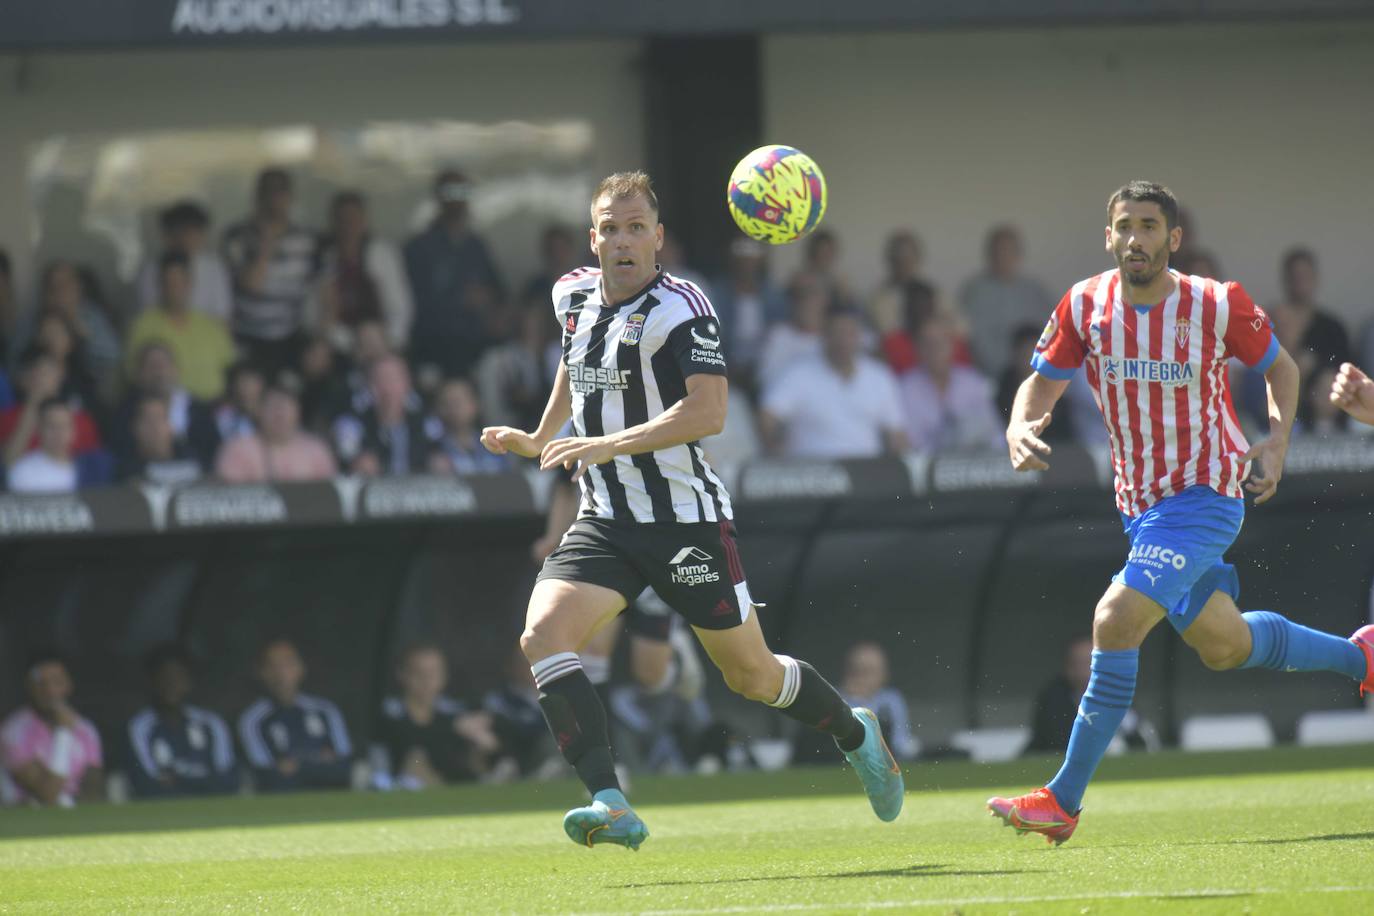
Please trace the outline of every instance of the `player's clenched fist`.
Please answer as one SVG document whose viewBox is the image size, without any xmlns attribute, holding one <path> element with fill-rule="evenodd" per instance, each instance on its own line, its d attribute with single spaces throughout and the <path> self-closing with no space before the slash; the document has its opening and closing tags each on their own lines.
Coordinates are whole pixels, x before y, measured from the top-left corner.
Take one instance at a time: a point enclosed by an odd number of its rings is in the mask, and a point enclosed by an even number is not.
<svg viewBox="0 0 1374 916">
<path fill-rule="evenodd" d="M 1374 381 L 1360 369 L 1349 363 L 1343 363 L 1340 368 L 1329 395 L 1331 402 L 1355 419 L 1365 424 L 1374 425 Z"/>
<path fill-rule="evenodd" d="M 1009 425 L 1006 433 L 1012 466 L 1017 471 L 1046 470 L 1050 465 L 1043 459 L 1053 452 L 1050 446 L 1039 438 L 1051 422 L 1051 414 L 1047 412 L 1041 418 L 1031 421 L 1014 421 Z"/>
<path fill-rule="evenodd" d="M 535 458 L 541 453 L 541 445 L 529 434 L 511 427 L 500 426 L 484 428 L 481 435 L 481 441 L 484 447 L 496 454 L 503 454 L 510 452 L 525 458 Z"/>
</svg>

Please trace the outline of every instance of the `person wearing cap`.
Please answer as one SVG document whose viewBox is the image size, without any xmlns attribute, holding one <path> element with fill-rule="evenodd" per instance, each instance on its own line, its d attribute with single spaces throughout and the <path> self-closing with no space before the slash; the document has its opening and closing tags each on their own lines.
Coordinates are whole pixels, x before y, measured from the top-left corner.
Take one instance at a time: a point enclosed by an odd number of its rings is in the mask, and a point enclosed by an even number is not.
<svg viewBox="0 0 1374 916">
<path fill-rule="evenodd" d="M 54 651 L 39 651 L 30 658 L 24 677 L 28 702 L 0 723 L 0 805 L 26 804 L 70 807 L 78 800 L 97 800 L 104 795 L 103 756 L 99 733 L 89 721 L 77 713 L 69 703 L 74 686 L 64 662 Z"/>
<path fill-rule="evenodd" d="M 230 483 L 321 480 L 334 476 L 338 468 L 328 447 L 320 438 L 300 428 L 299 385 L 292 376 L 282 376 L 269 385 L 263 395 L 258 430 L 226 441 L 221 448 L 215 464 L 216 477 Z"/>
<path fill-rule="evenodd" d="M 428 229 L 408 241 L 403 253 L 414 299 L 415 315 L 411 330 L 411 357 L 416 364 L 431 363 L 440 367 L 446 375 L 466 375 L 490 341 L 486 326 L 492 305 L 504 301 L 505 287 L 484 241 L 472 231 L 469 208 L 473 185 L 462 172 L 448 169 L 439 175 L 434 186 L 438 213 Z"/>
</svg>

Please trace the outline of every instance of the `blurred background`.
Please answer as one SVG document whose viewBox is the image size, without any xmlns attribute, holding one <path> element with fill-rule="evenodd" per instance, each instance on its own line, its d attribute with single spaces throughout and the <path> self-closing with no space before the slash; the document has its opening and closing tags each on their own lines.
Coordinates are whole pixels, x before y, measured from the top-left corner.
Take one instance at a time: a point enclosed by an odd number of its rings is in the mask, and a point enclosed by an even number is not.
<svg viewBox="0 0 1374 916">
<path fill-rule="evenodd" d="M 667 229 L 664 268 L 703 286 L 721 315 L 732 369 L 731 426 L 707 449 L 739 497 L 743 554 L 773 648 L 810 659 L 852 697 L 884 704 L 885 725 L 907 757 L 1003 757 L 1061 747 L 1087 675 L 1083 643 L 1095 601 L 1125 557 L 1098 416 L 1080 379 L 1055 416 L 1056 467 L 1041 479 L 1012 476 L 1001 443 L 1005 413 L 1051 307 L 1073 282 L 1112 266 L 1101 245 L 1107 195 L 1133 177 L 1170 185 L 1187 213 L 1177 270 L 1245 283 L 1303 369 L 1303 404 L 1281 496 L 1254 514 L 1234 551 L 1248 607 L 1271 607 L 1340 634 L 1370 620 L 1374 443 L 1324 401 L 1336 365 L 1374 362 L 1374 302 L 1367 279 L 1374 123 L 1374 4 L 1354 0 L 1096 4 L 1049 0 L 1026 10 L 992 2 L 576 3 L 553 0 L 53 0 L 9 12 L 0 40 L 0 423 L 6 494 L 0 497 L 0 713 L 24 705 L 29 659 L 54 649 L 75 684 L 71 702 L 99 731 L 107 770 L 128 773 L 135 795 L 175 791 L 157 777 L 199 754 L 210 762 L 175 792 L 281 786 L 260 696 L 285 709 L 309 693 L 304 727 L 337 763 L 319 784 L 377 786 L 556 774 L 515 642 L 560 484 L 477 446 L 481 425 L 537 423 L 559 355 L 549 285 L 587 260 L 587 199 L 603 174 L 642 167 L 654 176 Z M 821 749 L 730 695 L 647 599 L 611 653 L 608 690 L 623 759 L 631 768 L 675 772 L 810 762 Z M 1121 747 L 1374 740 L 1353 688 L 1332 678 L 1207 672 L 1171 633 L 1147 642 L 1136 709 Z M 733 163 L 765 142 L 799 146 L 825 170 L 830 207 L 818 232 L 786 249 L 756 245 L 733 228 L 723 197 Z M 402 724 L 451 719 L 453 766 L 414 767 Z M 798 397 L 829 364 L 861 362 L 866 383 L 840 400 Z M 1233 394 L 1248 433 L 1265 428 L 1263 379 L 1236 367 Z"/>
</svg>

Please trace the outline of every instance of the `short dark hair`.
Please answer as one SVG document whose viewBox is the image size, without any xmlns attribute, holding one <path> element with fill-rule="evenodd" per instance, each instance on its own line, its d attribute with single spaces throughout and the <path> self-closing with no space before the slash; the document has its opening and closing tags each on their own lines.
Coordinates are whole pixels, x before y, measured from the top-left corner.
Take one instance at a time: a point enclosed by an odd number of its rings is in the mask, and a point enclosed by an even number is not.
<svg viewBox="0 0 1374 916">
<path fill-rule="evenodd" d="M 165 409 L 170 409 L 170 404 L 169 399 L 161 395 L 144 393 L 139 395 L 135 401 L 133 415 L 135 417 L 139 416 L 146 405 L 153 403 L 160 405 Z"/>
<path fill-rule="evenodd" d="M 177 249 L 172 249 L 164 252 L 159 259 L 159 275 L 165 274 L 170 269 L 174 267 L 179 267 L 189 271 L 190 267 L 190 259 L 186 253 Z"/>
<path fill-rule="evenodd" d="M 865 320 L 865 314 L 858 308 L 848 303 L 838 303 L 832 305 L 828 308 L 825 316 L 827 324 L 840 319 L 849 318 L 862 324 Z"/>
<path fill-rule="evenodd" d="M 447 661 L 447 655 L 437 641 L 429 640 L 418 640 L 406 644 L 397 655 L 395 665 L 397 669 L 403 668 L 415 655 L 427 652 L 437 653 Z"/>
<path fill-rule="evenodd" d="M 344 206 L 354 206 L 366 210 L 366 200 L 363 194 L 359 191 L 351 189 L 347 189 L 338 192 L 331 198 L 330 211 L 335 212 Z"/>
<path fill-rule="evenodd" d="M 659 214 L 659 201 L 653 188 L 650 176 L 641 170 L 614 173 L 602 179 L 597 186 L 591 200 L 591 204 L 594 220 L 596 204 L 602 199 L 608 197 L 612 200 L 629 199 L 643 195 L 646 199 L 650 208 L 655 214 Z"/>
<path fill-rule="evenodd" d="M 263 168 L 258 174 L 255 183 L 255 197 L 260 200 L 266 192 L 269 183 L 283 183 L 288 191 L 292 189 L 292 180 L 290 175 L 285 169 L 278 167 Z"/>
<path fill-rule="evenodd" d="M 1017 227 L 1009 223 L 1002 223 L 993 226 L 988 232 L 984 241 L 984 252 L 986 257 L 991 258 L 996 248 L 1004 239 L 1014 241 L 1018 247 L 1024 247 L 1023 236 Z"/>
<path fill-rule="evenodd" d="M 190 654 L 181 646 L 175 643 L 169 642 L 156 645 L 144 656 L 144 669 L 147 676 L 154 677 L 167 665 L 171 663 L 180 663 L 189 670 L 194 666 Z"/>
<path fill-rule="evenodd" d="M 257 663 L 261 664 L 265 659 L 269 650 L 278 645 L 286 645 L 291 647 L 293 651 L 300 655 L 300 650 L 293 638 L 284 634 L 277 634 L 270 637 L 261 643 L 257 653 Z"/>
<path fill-rule="evenodd" d="M 26 658 L 23 670 L 26 680 L 32 677 L 36 669 L 46 664 L 57 664 L 66 667 L 65 660 L 55 647 L 43 646 L 30 651 Z"/>
<path fill-rule="evenodd" d="M 203 229 L 208 228 L 210 221 L 208 212 L 199 204 L 190 200 L 180 200 L 166 207 L 159 213 L 159 222 L 161 229 L 165 232 L 170 232 L 184 228 L 196 228 Z"/>
<path fill-rule="evenodd" d="M 265 370 L 256 362 L 247 358 L 240 358 L 231 363 L 225 370 L 226 386 L 231 387 L 240 376 L 248 374 L 253 374 L 262 378 L 265 384 L 267 380 Z"/>
<path fill-rule="evenodd" d="M 1281 262 L 1281 269 L 1284 276 L 1289 274 L 1294 264 L 1300 261 L 1306 261 L 1315 271 L 1318 265 L 1317 257 L 1311 249 L 1304 246 L 1296 246 L 1286 251 Z"/>
<path fill-rule="evenodd" d="M 1116 204 L 1123 201 L 1154 202 L 1159 206 L 1165 217 L 1166 228 L 1172 229 L 1179 224 L 1179 207 L 1177 199 L 1170 189 L 1158 183 L 1137 179 L 1128 182 L 1113 193 L 1107 202 L 1109 223 Z"/>
<path fill-rule="evenodd" d="M 71 412 L 71 406 L 68 401 L 58 396 L 53 396 L 42 401 L 39 406 L 39 414 L 40 418 L 44 416 L 54 409 L 62 409 Z"/>
<path fill-rule="evenodd" d="M 39 343 L 33 342 L 26 346 L 21 352 L 18 359 L 18 367 L 21 372 L 26 371 L 45 359 L 61 363 L 54 356 Z"/>
</svg>

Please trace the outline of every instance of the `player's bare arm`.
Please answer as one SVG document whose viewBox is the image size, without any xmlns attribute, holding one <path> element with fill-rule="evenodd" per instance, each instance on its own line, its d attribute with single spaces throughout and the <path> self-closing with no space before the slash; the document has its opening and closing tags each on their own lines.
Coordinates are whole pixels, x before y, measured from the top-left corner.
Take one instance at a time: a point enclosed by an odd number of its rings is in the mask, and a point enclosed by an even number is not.
<svg viewBox="0 0 1374 916">
<path fill-rule="evenodd" d="M 1053 408 L 1068 386 L 1069 381 L 1050 379 L 1034 371 L 1019 387 L 1012 407 L 1006 436 L 1011 464 L 1016 471 L 1045 470 L 1049 467 L 1046 459 L 1052 452 L 1051 447 L 1040 438 L 1051 422 Z"/>
<path fill-rule="evenodd" d="M 497 454 L 513 453 L 522 457 L 531 458 L 538 457 L 543 449 L 570 418 L 572 411 L 570 389 L 566 368 L 561 360 L 555 375 L 554 385 L 538 428 L 532 432 L 526 432 L 512 427 L 500 426 L 483 428 L 481 443 L 490 451 Z"/>
<path fill-rule="evenodd" d="M 541 469 L 548 469 L 561 465 L 569 469 L 578 466 L 573 478 L 579 480 L 589 466 L 602 464 L 619 455 L 634 455 L 666 449 L 717 434 L 723 429 L 727 411 L 728 385 L 725 377 L 700 373 L 686 377 L 687 395 L 667 410 L 646 422 L 607 436 L 595 437 L 570 437 L 549 442 L 544 448 L 541 457 Z"/>
<path fill-rule="evenodd" d="M 1276 358 L 1265 374 L 1269 405 L 1270 433 L 1267 438 L 1253 446 L 1246 454 L 1243 461 L 1257 461 L 1246 488 L 1256 496 L 1254 504 L 1259 505 L 1268 501 L 1275 493 L 1282 473 L 1299 396 L 1299 369 L 1290 355 L 1281 346 Z"/>
<path fill-rule="evenodd" d="M 1329 395 L 1330 401 L 1358 422 L 1374 426 L 1374 381 L 1364 372 L 1350 363 L 1343 363 L 1340 368 Z"/>
</svg>

